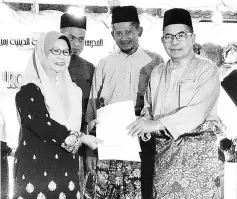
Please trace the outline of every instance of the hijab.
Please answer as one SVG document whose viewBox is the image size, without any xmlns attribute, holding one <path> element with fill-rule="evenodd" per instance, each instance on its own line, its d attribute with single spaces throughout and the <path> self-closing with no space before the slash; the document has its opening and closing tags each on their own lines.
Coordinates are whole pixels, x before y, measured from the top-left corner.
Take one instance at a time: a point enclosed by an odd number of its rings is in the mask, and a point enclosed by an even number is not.
<svg viewBox="0 0 237 199">
<path fill-rule="evenodd" d="M 51 118 L 61 124 L 66 126 L 70 130 L 74 130 L 79 131 L 81 126 L 82 108 L 82 93 L 81 89 L 72 82 L 71 78 L 67 69 L 57 74 L 57 85 L 53 83 L 52 78 L 49 74 L 50 68 L 50 64 L 47 60 L 47 56 L 49 55 L 50 51 L 49 51 L 55 42 L 59 39 L 64 39 L 67 43 L 70 51 L 71 48 L 70 43 L 66 36 L 61 33 L 54 31 L 49 32 L 41 34 L 38 40 L 32 55 L 29 61 L 25 71 L 23 75 L 21 86 L 25 85 L 29 83 L 34 83 L 40 88 L 45 100 L 45 104 L 47 108 Z"/>
</svg>

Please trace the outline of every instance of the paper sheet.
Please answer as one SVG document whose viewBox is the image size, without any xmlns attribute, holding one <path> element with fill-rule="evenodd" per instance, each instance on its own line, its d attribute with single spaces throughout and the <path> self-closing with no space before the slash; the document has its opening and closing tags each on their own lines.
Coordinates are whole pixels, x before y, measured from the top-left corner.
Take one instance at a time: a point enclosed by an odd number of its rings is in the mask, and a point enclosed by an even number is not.
<svg viewBox="0 0 237 199">
<path fill-rule="evenodd" d="M 100 160 L 106 160 L 110 159 L 117 160 L 140 161 L 139 151 L 141 151 L 139 143 L 138 138 L 127 135 L 128 131 L 126 128 L 129 124 L 136 120 L 134 109 L 134 104 L 132 100 L 130 101 L 126 101 L 120 102 L 105 106 L 97 110 L 97 119 L 99 120 L 99 124 L 97 124 L 96 132 L 96 136 L 104 141 L 104 143 L 98 146 L 98 155 Z"/>
<path fill-rule="evenodd" d="M 236 199 L 237 197 L 237 163 L 235 163 L 225 162 L 224 169 L 224 199 Z"/>
</svg>

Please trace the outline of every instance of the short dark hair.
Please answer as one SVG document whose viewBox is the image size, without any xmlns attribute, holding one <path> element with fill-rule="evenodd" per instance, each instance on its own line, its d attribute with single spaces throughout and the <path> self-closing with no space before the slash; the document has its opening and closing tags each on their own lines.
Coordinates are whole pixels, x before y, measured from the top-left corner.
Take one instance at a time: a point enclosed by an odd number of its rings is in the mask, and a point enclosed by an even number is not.
<svg viewBox="0 0 237 199">
<path fill-rule="evenodd" d="M 194 32 L 193 28 L 185 24 L 182 25 L 185 25 L 187 27 L 188 31 L 188 32 L 193 33 L 194 33 Z M 163 32 L 164 34 L 164 29 Z M 172 23 L 171 25 L 173 25 Z"/>
<path fill-rule="evenodd" d="M 200 55 L 201 47 L 201 45 L 197 43 L 196 42 L 193 46 L 193 49 L 194 53 L 198 54 L 199 55 Z"/>
<path fill-rule="evenodd" d="M 190 33 L 194 33 L 193 28 L 189 26 L 187 26 Z"/>
<path fill-rule="evenodd" d="M 140 22 L 132 22 L 132 25 L 135 26 L 135 27 L 137 30 L 140 26 Z"/>
</svg>

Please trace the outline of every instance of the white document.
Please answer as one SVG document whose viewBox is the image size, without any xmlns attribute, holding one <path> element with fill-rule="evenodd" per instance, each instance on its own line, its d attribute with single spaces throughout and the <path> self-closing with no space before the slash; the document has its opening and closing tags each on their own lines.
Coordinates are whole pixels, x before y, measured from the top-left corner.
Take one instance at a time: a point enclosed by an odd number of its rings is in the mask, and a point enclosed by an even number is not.
<svg viewBox="0 0 237 199">
<path fill-rule="evenodd" d="M 120 160 L 137 161 L 141 162 L 139 154 L 141 150 L 139 142 L 137 137 L 132 137 L 126 134 L 129 132 L 126 129 L 129 124 L 136 120 L 134 109 L 134 104 L 132 100 L 129 101 L 125 101 L 112 104 L 101 108 L 97 110 L 97 119 L 99 120 L 99 124 L 97 124 L 96 131 L 96 136 L 105 142 L 102 144 L 98 145 L 98 152 L 99 160 Z"/>
<path fill-rule="evenodd" d="M 224 199 L 236 199 L 237 197 L 237 163 L 227 162 L 225 162 L 224 169 Z"/>
</svg>

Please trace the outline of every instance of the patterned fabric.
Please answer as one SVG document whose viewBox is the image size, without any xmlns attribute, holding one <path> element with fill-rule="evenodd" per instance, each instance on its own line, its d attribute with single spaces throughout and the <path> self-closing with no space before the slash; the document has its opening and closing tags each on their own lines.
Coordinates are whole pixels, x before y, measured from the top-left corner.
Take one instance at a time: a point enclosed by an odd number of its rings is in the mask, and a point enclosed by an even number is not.
<svg viewBox="0 0 237 199">
<path fill-rule="evenodd" d="M 83 133 L 75 131 L 71 131 L 69 136 L 65 139 L 65 141 L 62 145 L 63 148 L 72 153 L 75 154 L 78 150 L 82 143 L 82 139 Z"/>
<path fill-rule="evenodd" d="M 217 121 L 206 121 L 189 134 L 182 134 L 175 142 L 172 138 L 168 140 L 159 138 L 156 139 L 155 171 L 154 181 L 153 179 L 154 187 L 154 198 L 157 199 L 217 199 L 221 198 L 220 187 L 219 167 L 218 158 L 218 148 L 216 142 L 216 135 L 222 133 L 221 125 L 220 127 Z"/>
<path fill-rule="evenodd" d="M 97 168 L 97 182 L 95 186 L 96 193 L 95 198 L 98 199 L 141 199 L 141 189 L 140 174 L 141 176 L 140 169 L 140 163 L 138 162 L 123 161 L 115 160 L 102 160 L 98 161 Z"/>
<path fill-rule="evenodd" d="M 34 84 L 27 84 L 21 88 L 21 89 L 16 95 L 16 104 L 21 120 L 21 127 L 19 144 L 15 154 L 14 173 L 14 187 L 15 189 L 14 194 L 14 199 L 20 198 L 27 199 L 34 199 L 39 198 L 44 199 L 64 198 L 64 194 L 68 198 L 76 198 L 78 194 L 76 193 L 81 190 L 79 184 L 78 167 L 79 155 L 70 153 L 61 146 L 65 141 L 70 133 L 65 126 L 60 124 L 51 118 L 44 102 L 44 98 L 39 87 Z"/>
</svg>

